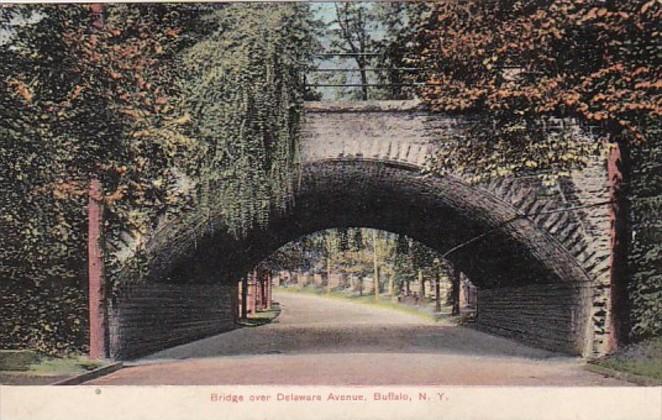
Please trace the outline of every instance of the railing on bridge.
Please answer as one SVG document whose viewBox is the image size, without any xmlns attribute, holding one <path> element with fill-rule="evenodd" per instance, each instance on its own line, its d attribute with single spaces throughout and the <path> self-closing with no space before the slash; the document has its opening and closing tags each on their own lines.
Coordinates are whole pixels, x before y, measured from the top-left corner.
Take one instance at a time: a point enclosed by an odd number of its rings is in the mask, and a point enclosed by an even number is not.
<svg viewBox="0 0 662 420">
<path fill-rule="evenodd" d="M 319 74 L 356 74 L 363 75 L 357 80 L 346 80 L 342 82 L 311 81 L 307 74 L 303 80 L 305 91 L 310 94 L 324 96 L 318 92 L 311 92 L 310 89 L 321 88 L 362 88 L 364 100 L 377 98 L 369 98 L 369 90 L 377 88 L 385 90 L 381 92 L 383 97 L 377 99 L 412 99 L 416 94 L 415 88 L 438 85 L 440 84 L 426 81 L 431 73 L 431 69 L 421 67 L 375 66 L 370 66 L 364 61 L 364 65 L 358 64 L 356 68 L 319 66 L 308 69 L 308 73 Z M 328 59 L 337 57 L 344 58 L 375 58 L 384 57 L 384 53 L 372 52 L 349 53 L 345 52 L 324 52 L 314 54 L 315 58 Z M 402 80 L 397 82 L 385 81 L 388 78 Z M 377 80 L 374 80 L 374 76 L 369 78 L 368 74 L 378 74 Z M 412 88 L 407 90 L 401 88 Z"/>
</svg>

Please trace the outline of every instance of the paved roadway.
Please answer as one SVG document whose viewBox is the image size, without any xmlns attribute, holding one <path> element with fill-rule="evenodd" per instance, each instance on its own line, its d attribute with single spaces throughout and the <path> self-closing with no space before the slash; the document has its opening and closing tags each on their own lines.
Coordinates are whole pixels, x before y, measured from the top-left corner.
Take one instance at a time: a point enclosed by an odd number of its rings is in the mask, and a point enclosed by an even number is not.
<svg viewBox="0 0 662 420">
<path fill-rule="evenodd" d="M 414 315 L 373 306 L 309 295 L 274 291 L 274 300 L 280 303 L 283 310 L 277 321 L 264 326 L 243 328 L 162 351 L 130 363 L 128 367 L 88 384 L 137 384 L 142 385 L 165 384 L 255 384 L 324 385 L 440 385 L 629 385 L 623 382 L 585 371 L 578 359 L 528 347 L 513 341 L 466 328 L 432 322 Z"/>
</svg>

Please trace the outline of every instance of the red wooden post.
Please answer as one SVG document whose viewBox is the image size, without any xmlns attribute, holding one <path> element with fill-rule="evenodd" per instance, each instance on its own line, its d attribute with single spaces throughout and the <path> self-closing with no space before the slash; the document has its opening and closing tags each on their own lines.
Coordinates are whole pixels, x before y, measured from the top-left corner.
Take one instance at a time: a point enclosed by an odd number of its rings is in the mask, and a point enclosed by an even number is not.
<svg viewBox="0 0 662 420">
<path fill-rule="evenodd" d="M 244 276 L 241 281 L 241 304 L 240 315 L 241 319 L 246 319 L 248 314 L 248 294 L 249 296 L 248 289 L 249 289 L 248 282 L 248 276 Z"/>
<path fill-rule="evenodd" d="M 267 287 L 267 300 L 266 305 L 267 303 L 267 307 L 266 309 L 270 310 L 272 307 L 272 299 L 273 279 L 271 273 L 267 273 L 266 277 Z"/>
<path fill-rule="evenodd" d="M 264 294 L 262 280 L 260 277 L 260 273 L 259 271 L 255 271 L 255 308 L 259 310 L 262 309 L 262 298 Z"/>
<path fill-rule="evenodd" d="M 260 272 L 256 270 L 255 273 L 255 308 L 258 310 L 264 309 L 262 307 L 262 302 L 264 302 L 264 299 L 262 299 L 264 296 L 264 284 L 260 276 Z"/>
<path fill-rule="evenodd" d="M 90 333 L 89 354 L 90 359 L 103 359 L 106 355 L 106 346 L 105 342 L 106 334 L 105 308 L 104 272 L 103 237 L 103 191 L 101 183 L 98 179 L 92 179 L 90 183 L 88 209 L 88 275 L 89 297 L 89 329 Z"/>
<path fill-rule="evenodd" d="M 261 276 L 262 282 L 263 299 L 262 300 L 262 310 L 266 310 L 268 306 L 268 283 L 267 272 L 263 271 Z"/>
<path fill-rule="evenodd" d="M 239 320 L 241 315 L 240 312 L 240 282 L 235 282 L 235 287 L 234 292 L 232 295 L 232 304 L 234 309 L 233 312 L 234 323 L 235 322 Z"/>
<path fill-rule="evenodd" d="M 626 271 L 627 234 L 626 223 L 627 202 L 624 198 L 623 188 L 624 178 L 624 167 L 627 156 L 627 150 L 615 142 L 610 147 L 608 159 L 608 182 L 611 205 L 609 214 L 611 223 L 610 242 L 611 249 L 610 262 L 610 310 L 608 316 L 608 329 L 607 351 L 612 352 L 616 350 L 622 345 L 627 343 L 629 322 L 629 301 L 627 288 Z"/>
<path fill-rule="evenodd" d="M 251 278 L 248 285 L 249 299 L 248 297 L 249 309 L 249 314 L 255 315 L 257 310 L 256 306 L 257 302 L 257 279 L 256 272 L 249 274 Z"/>
</svg>

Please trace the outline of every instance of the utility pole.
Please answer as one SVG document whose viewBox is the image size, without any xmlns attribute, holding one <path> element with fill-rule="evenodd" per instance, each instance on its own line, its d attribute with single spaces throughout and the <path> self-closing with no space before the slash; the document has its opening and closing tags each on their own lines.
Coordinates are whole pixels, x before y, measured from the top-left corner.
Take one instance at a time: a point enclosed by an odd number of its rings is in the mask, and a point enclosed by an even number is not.
<svg viewBox="0 0 662 420">
<path fill-rule="evenodd" d="M 105 344 L 106 331 L 105 286 L 103 235 L 103 214 L 104 208 L 103 203 L 104 199 L 103 188 L 99 179 L 93 178 L 90 182 L 88 208 L 88 282 L 89 294 L 88 298 L 89 306 L 89 359 L 105 359 Z"/>
<path fill-rule="evenodd" d="M 90 180 L 88 196 L 88 294 L 89 320 L 89 359 L 104 359 L 106 355 L 106 316 L 104 246 L 103 230 L 104 224 L 104 195 L 103 186 L 99 178 L 94 177 Z M 89 6 L 92 17 L 93 31 L 102 29 L 104 25 L 104 4 L 93 4 Z"/>
<path fill-rule="evenodd" d="M 455 316 L 460 315 L 460 304 L 459 300 L 460 296 L 460 274 L 458 270 L 453 266 L 450 271 L 451 275 L 452 288 L 451 289 L 451 294 L 452 310 L 451 315 Z"/>
</svg>

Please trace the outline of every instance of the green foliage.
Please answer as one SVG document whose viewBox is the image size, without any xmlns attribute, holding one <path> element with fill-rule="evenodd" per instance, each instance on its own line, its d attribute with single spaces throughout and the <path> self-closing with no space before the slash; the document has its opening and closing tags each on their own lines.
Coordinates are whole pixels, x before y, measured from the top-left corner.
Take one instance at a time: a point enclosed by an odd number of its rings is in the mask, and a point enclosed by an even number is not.
<svg viewBox="0 0 662 420">
<path fill-rule="evenodd" d="M 420 6 L 422 19 L 412 21 L 417 31 L 413 41 L 419 52 L 418 65 L 431 69 L 427 86 L 419 92 L 432 109 L 452 113 L 473 113 L 479 120 L 466 136 L 447 140 L 430 163 L 430 170 L 437 173 L 459 172 L 474 181 L 532 170 L 557 176 L 586 164 L 587 159 L 602 151 L 602 142 L 617 142 L 632 152 L 630 168 L 626 168 L 632 236 L 629 253 L 632 336 L 637 339 L 662 333 L 662 250 L 660 246 L 660 116 L 662 111 L 659 28 L 662 6 L 658 0 L 607 2 L 597 0 L 495 1 L 429 2 Z M 550 117 L 570 117 L 593 127 L 600 136 L 592 141 L 583 141 L 565 129 L 549 133 Z"/>
<path fill-rule="evenodd" d="M 399 254 L 405 255 L 409 254 L 410 247 L 409 240 L 405 235 L 398 235 L 397 239 L 396 252 Z"/>
<path fill-rule="evenodd" d="M 381 69 L 388 69 L 377 71 L 378 82 L 388 85 L 378 89 L 374 94 L 377 99 L 411 99 L 416 97 L 415 87 L 408 85 L 414 82 L 425 81 L 426 69 L 402 70 L 416 66 L 418 48 L 415 42 L 417 23 L 422 21 L 422 12 L 426 9 L 423 2 L 377 2 L 373 4 L 375 17 L 383 33 L 381 37 L 375 41 L 374 49 L 382 53 L 376 58 L 375 66 Z"/>
<path fill-rule="evenodd" d="M 387 277 L 393 277 L 398 291 L 405 282 L 415 281 L 420 270 L 426 278 L 433 278 L 438 270 L 447 271 L 447 267 L 439 263 L 440 253 L 424 245 L 405 236 L 378 230 L 373 237 L 373 229 L 361 228 L 350 229 L 331 229 L 305 236 L 282 247 L 267 259 L 266 263 L 274 270 L 324 272 L 330 269 L 334 272 L 354 275 L 359 277 L 372 276 L 374 272 L 375 252 L 382 282 L 385 282 Z M 347 240 L 347 247 L 340 246 Z M 361 243 L 361 247 L 356 246 Z"/>
<path fill-rule="evenodd" d="M 85 283 L 87 185 L 91 177 L 101 178 L 105 189 L 108 282 L 113 286 L 120 278 L 139 278 L 149 260 L 143 245 L 161 220 L 185 220 L 214 213 L 238 236 L 257 224 L 264 225 L 271 209 L 284 209 L 290 198 L 302 102 L 301 71 L 313 42 L 308 35 L 308 14 L 306 5 L 222 5 L 107 5 L 100 16 L 89 6 L 28 6 L 0 7 L 0 141 L 0 235 L 5 241 L 0 252 L 0 279 L 3 316 L 0 346 L 12 348 L 30 346 L 51 353 L 85 350 L 85 295 L 78 285 Z M 129 245 L 132 256 L 127 260 L 119 256 Z M 67 319 L 64 305 L 77 319 Z"/>
<path fill-rule="evenodd" d="M 234 234 L 242 235 L 255 225 L 265 226 L 271 209 L 285 210 L 292 192 L 292 172 L 298 144 L 298 127 L 302 117 L 303 86 L 300 70 L 309 60 L 314 41 L 310 34 L 312 26 L 306 5 L 263 5 L 234 5 L 225 7 L 206 18 L 216 23 L 218 29 L 187 52 L 182 61 L 186 78 L 181 81 L 184 109 L 190 110 L 190 135 L 203 144 L 197 166 L 199 209 L 222 213 L 224 221 Z"/>
<path fill-rule="evenodd" d="M 353 233 L 352 238 L 352 248 L 354 251 L 358 251 L 362 249 L 364 246 L 363 232 L 362 229 L 358 228 L 354 228 L 353 230 L 352 228 Z"/>
<path fill-rule="evenodd" d="M 86 298 L 82 290 L 78 287 L 59 284 L 42 284 L 38 287 L 27 287 L 19 282 L 3 281 L 0 285 L 0 318 L 2 318 L 2 347 L 13 349 L 29 348 L 47 354 L 64 354 L 85 351 L 87 347 L 87 336 L 88 326 Z"/>
<path fill-rule="evenodd" d="M 337 229 L 337 242 L 338 246 L 337 251 L 340 252 L 350 251 L 349 240 L 349 236 L 348 229 L 346 229 L 340 228 L 342 229 Z"/>
<path fill-rule="evenodd" d="M 662 381 L 662 337 L 657 337 L 648 339 L 636 344 L 631 345 L 619 350 L 614 354 L 598 360 L 595 362 L 597 365 L 624 372 L 651 378 Z"/>
<path fill-rule="evenodd" d="M 0 279 L 8 291 L 2 294 L 2 309 L 15 308 L 2 324 L 2 347 L 29 346 L 47 352 L 84 351 L 86 298 L 79 286 L 85 279 L 86 221 L 87 185 L 92 176 L 100 178 L 105 186 L 106 239 L 111 249 L 122 246 L 121 232 L 129 231 L 142 235 L 149 230 L 158 216 L 174 206 L 179 199 L 173 191 L 178 181 L 174 168 L 192 144 L 178 133 L 172 121 L 178 116 L 170 102 L 176 93 L 171 87 L 174 75 L 163 70 L 172 66 L 173 57 L 196 37 L 192 30 L 188 38 L 179 36 L 181 25 L 189 26 L 199 11 L 194 7 L 175 10 L 170 6 L 108 6 L 103 17 L 103 26 L 88 6 L 47 6 L 30 5 L 0 8 L 0 25 L 8 38 L 0 46 L 0 180 L 3 186 L 0 195 L 0 235 L 6 240 L 0 254 Z M 113 268 L 117 262 L 111 252 L 106 264 Z M 64 311 L 76 315 L 71 321 Z"/>
<path fill-rule="evenodd" d="M 563 135 L 547 136 L 540 126 L 550 116 L 576 118 L 599 129 L 609 141 L 640 142 L 650 138 L 647 127 L 660 116 L 660 69 L 656 64 L 660 56 L 659 21 L 662 11 L 659 1 L 642 0 L 619 2 L 605 2 L 597 0 L 489 1 L 472 0 L 464 2 L 453 1 L 428 3 L 420 21 L 414 22 L 417 27 L 416 44 L 421 52 L 417 61 L 421 67 L 430 68 L 429 85 L 421 90 L 421 95 L 432 108 L 441 111 L 477 114 L 483 121 L 480 131 L 470 133 L 469 139 L 457 139 L 456 146 L 440 153 L 432 169 L 451 169 L 474 176 L 502 175 L 531 169 L 561 171 L 583 166 L 586 157 L 600 150 L 596 147 L 575 142 L 573 136 Z"/>
<path fill-rule="evenodd" d="M 631 150 L 631 179 L 628 188 L 629 220 L 632 232 L 628 257 L 630 277 L 629 288 L 631 325 L 632 323 L 631 336 L 635 341 L 654 336 L 662 336 L 662 222 L 660 217 L 662 210 L 662 132 L 658 126 L 649 133 L 651 140 L 645 144 L 635 145 Z"/>
<path fill-rule="evenodd" d="M 351 100 L 409 99 L 415 94 L 413 87 L 403 85 L 421 76 L 401 68 L 409 67 L 412 52 L 411 43 L 405 40 L 413 39 L 414 27 L 409 24 L 410 20 L 417 18 L 418 5 L 407 2 L 345 2 L 321 7 L 334 17 L 325 24 L 320 22 L 321 29 L 319 35 L 328 46 L 327 51 L 354 55 L 323 58 L 320 67 L 331 69 L 344 69 L 353 71 L 310 73 L 309 80 L 315 83 L 344 85 L 355 84 L 360 86 L 345 86 L 333 88 L 336 99 Z M 324 88 L 325 92 L 332 88 Z"/>
</svg>

